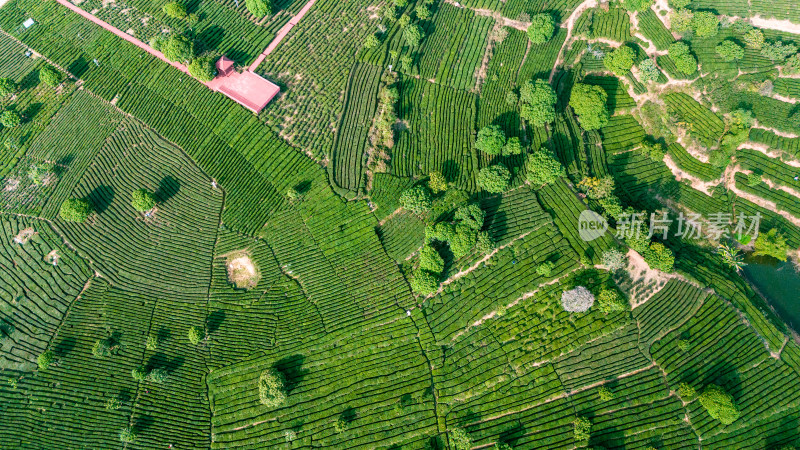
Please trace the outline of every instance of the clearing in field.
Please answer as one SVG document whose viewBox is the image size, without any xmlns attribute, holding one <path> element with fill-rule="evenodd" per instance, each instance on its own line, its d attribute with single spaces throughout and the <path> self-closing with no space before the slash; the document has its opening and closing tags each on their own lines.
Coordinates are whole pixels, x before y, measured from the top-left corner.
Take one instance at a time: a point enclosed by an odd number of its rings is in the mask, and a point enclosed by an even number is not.
<svg viewBox="0 0 800 450">
<path fill-rule="evenodd" d="M 257 285 L 260 279 L 260 273 L 247 252 L 241 251 L 228 256 L 226 265 L 229 282 L 240 289 L 251 289 Z"/>
</svg>

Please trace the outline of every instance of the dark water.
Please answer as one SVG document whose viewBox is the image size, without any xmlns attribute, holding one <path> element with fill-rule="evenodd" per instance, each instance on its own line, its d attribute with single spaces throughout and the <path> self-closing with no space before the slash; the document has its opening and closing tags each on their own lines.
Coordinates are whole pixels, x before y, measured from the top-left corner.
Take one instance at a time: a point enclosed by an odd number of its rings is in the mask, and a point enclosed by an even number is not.
<svg viewBox="0 0 800 450">
<path fill-rule="evenodd" d="M 747 264 L 743 270 L 745 276 L 767 300 L 776 311 L 783 321 L 790 325 L 793 330 L 800 330 L 800 274 L 795 270 L 792 262 L 783 262 L 770 257 L 755 257 L 749 256 L 744 260 Z"/>
</svg>

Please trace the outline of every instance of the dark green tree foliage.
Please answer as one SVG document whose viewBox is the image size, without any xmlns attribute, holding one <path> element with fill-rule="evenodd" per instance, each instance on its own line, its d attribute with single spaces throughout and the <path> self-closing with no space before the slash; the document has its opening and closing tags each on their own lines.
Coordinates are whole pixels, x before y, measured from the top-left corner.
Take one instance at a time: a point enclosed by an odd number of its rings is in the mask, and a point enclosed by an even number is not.
<svg viewBox="0 0 800 450">
<path fill-rule="evenodd" d="M 418 269 L 414 273 L 409 283 L 413 292 L 423 295 L 429 295 L 434 293 L 438 290 L 439 284 L 439 275 L 435 273 L 426 270 Z"/>
<path fill-rule="evenodd" d="M 755 249 L 754 256 L 769 256 L 777 259 L 781 261 L 786 261 L 789 247 L 785 237 L 774 228 L 765 233 L 759 233 L 754 245 Z"/>
<path fill-rule="evenodd" d="M 500 193 L 506 191 L 508 188 L 510 183 L 511 175 L 510 171 L 502 164 L 491 165 L 480 170 L 477 179 L 478 186 L 491 193 Z"/>
<path fill-rule="evenodd" d="M 605 67 L 618 76 L 623 76 L 627 74 L 633 66 L 635 55 L 632 48 L 624 45 L 617 48 L 611 52 L 606 54 L 603 60 Z"/>
<path fill-rule="evenodd" d="M 581 126 L 587 131 L 594 130 L 601 128 L 607 124 L 609 119 L 609 114 L 606 106 L 607 94 L 602 87 L 580 83 L 576 83 L 573 87 L 570 98 L 569 104 L 578 116 L 578 120 Z"/>
<path fill-rule="evenodd" d="M 675 64 L 676 68 L 680 71 L 686 74 L 693 74 L 697 69 L 697 61 L 690 51 L 689 46 L 682 42 L 678 41 L 670 45 L 668 49 L 668 54 Z"/>
<path fill-rule="evenodd" d="M 438 251 L 429 244 L 425 244 L 421 249 L 419 255 L 420 263 L 419 268 L 430 272 L 438 274 L 442 272 L 444 268 L 444 262 Z"/>
<path fill-rule="evenodd" d="M 19 113 L 15 111 L 9 110 L 5 110 L 0 116 L 0 123 L 3 127 L 8 128 L 14 128 L 20 125 L 22 119 Z"/>
<path fill-rule="evenodd" d="M 402 207 L 412 212 L 419 214 L 426 212 L 430 209 L 432 204 L 430 191 L 426 186 L 419 184 L 405 190 L 400 196 L 399 201 Z"/>
<path fill-rule="evenodd" d="M 465 225 L 474 230 L 480 230 L 483 226 L 485 217 L 485 213 L 477 204 L 471 204 L 458 208 L 454 217 L 459 223 Z"/>
<path fill-rule="evenodd" d="M 194 77 L 203 82 L 208 82 L 212 80 L 216 77 L 217 73 L 215 66 L 215 61 L 208 57 L 198 57 L 193 59 L 188 66 L 189 73 Z"/>
<path fill-rule="evenodd" d="M 417 47 L 420 43 L 424 36 L 424 33 L 421 27 L 417 24 L 409 24 L 403 28 L 403 37 L 406 42 L 409 46 L 413 47 Z"/>
<path fill-rule="evenodd" d="M 258 383 L 259 397 L 261 403 L 266 406 L 272 408 L 282 405 L 287 400 L 287 394 L 285 384 L 285 378 L 282 372 L 275 369 L 268 369 L 261 373 Z"/>
<path fill-rule="evenodd" d="M 39 75 L 39 80 L 49 86 L 54 87 L 60 84 L 62 77 L 60 72 L 56 69 L 50 66 L 45 66 L 40 70 Z"/>
<path fill-rule="evenodd" d="M 156 38 L 152 44 L 155 49 L 161 51 L 168 60 L 181 63 L 188 63 L 194 56 L 194 43 L 188 37 L 181 35 L 175 34 L 163 39 Z"/>
<path fill-rule="evenodd" d="M 726 425 L 733 423 L 738 418 L 740 414 L 735 404 L 732 396 L 719 386 L 715 385 L 708 385 L 699 396 L 699 400 L 702 406 L 706 409 L 710 416 L 718 420 Z"/>
<path fill-rule="evenodd" d="M 6 96 L 14 93 L 17 87 L 15 82 L 9 78 L 0 78 L 0 96 Z"/>
<path fill-rule="evenodd" d="M 247 9 L 254 16 L 259 19 L 271 14 L 272 14 L 272 5 L 270 0 L 246 0 L 245 4 Z"/>
<path fill-rule="evenodd" d="M 531 16 L 531 24 L 527 30 L 527 34 L 532 44 L 542 44 L 548 41 L 552 36 L 555 29 L 555 25 L 553 17 L 549 14 L 542 13 Z"/>
<path fill-rule="evenodd" d="M 725 40 L 716 46 L 715 51 L 724 61 L 729 62 L 742 59 L 744 56 L 744 49 L 733 41 L 731 40 Z"/>
<path fill-rule="evenodd" d="M 564 168 L 552 152 L 543 147 L 537 151 L 529 155 L 525 164 L 527 179 L 534 188 L 539 188 L 553 183 L 559 179 L 566 176 L 566 172 Z"/>
<path fill-rule="evenodd" d="M 68 199 L 62 203 L 59 214 L 60 218 L 66 221 L 81 223 L 85 221 L 92 211 L 91 203 L 86 199 Z"/>
<path fill-rule="evenodd" d="M 502 129 L 497 125 L 488 125 L 479 130 L 475 144 L 475 148 L 490 155 L 501 155 L 506 143 L 506 138 Z"/>
<path fill-rule="evenodd" d="M 138 189 L 133 192 L 131 198 L 131 204 L 133 208 L 137 211 L 143 212 L 152 210 L 156 204 L 156 198 L 154 194 L 149 191 L 145 189 Z"/>
<path fill-rule="evenodd" d="M 555 119 L 555 114 L 556 94 L 547 81 L 539 79 L 527 82 L 520 88 L 520 116 L 532 125 L 537 126 L 552 123 Z"/>
</svg>

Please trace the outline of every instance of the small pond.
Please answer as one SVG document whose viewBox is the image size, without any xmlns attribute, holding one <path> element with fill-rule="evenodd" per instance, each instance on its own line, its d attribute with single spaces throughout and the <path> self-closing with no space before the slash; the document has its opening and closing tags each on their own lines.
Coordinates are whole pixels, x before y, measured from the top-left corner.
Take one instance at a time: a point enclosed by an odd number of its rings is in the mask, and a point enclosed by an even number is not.
<svg viewBox="0 0 800 450">
<path fill-rule="evenodd" d="M 795 270 L 794 265 L 791 261 L 783 262 L 770 257 L 760 257 L 748 256 L 744 259 L 747 264 L 743 269 L 745 278 L 764 296 L 780 317 L 796 331 L 800 330 L 800 274 Z"/>
</svg>

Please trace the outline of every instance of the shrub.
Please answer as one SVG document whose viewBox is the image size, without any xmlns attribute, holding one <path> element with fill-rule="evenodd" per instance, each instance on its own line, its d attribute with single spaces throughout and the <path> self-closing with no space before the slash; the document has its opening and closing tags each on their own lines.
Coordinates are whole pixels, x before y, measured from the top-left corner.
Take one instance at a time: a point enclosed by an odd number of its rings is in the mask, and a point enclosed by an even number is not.
<svg viewBox="0 0 800 450">
<path fill-rule="evenodd" d="M 497 164 L 483 168 L 478 172 L 477 183 L 479 187 L 491 193 L 500 193 L 506 191 L 509 187 L 511 175 L 510 171 L 503 164 Z"/>
<path fill-rule="evenodd" d="M 144 366 L 140 365 L 132 369 L 131 373 L 134 380 L 139 381 L 144 381 L 147 377 L 147 372 Z"/>
<path fill-rule="evenodd" d="M 680 71 L 686 74 L 693 74 L 697 69 L 697 61 L 691 53 L 689 47 L 684 43 L 679 41 L 670 45 L 668 49 L 668 54 L 675 64 L 676 68 Z"/>
<path fill-rule="evenodd" d="M 494 243 L 491 237 L 487 231 L 481 231 L 477 233 L 475 247 L 478 252 L 483 254 L 487 254 L 494 249 Z"/>
<path fill-rule="evenodd" d="M 188 63 L 194 56 L 194 43 L 188 38 L 182 35 L 172 35 L 163 41 L 160 46 L 160 50 L 168 60 L 181 63 Z"/>
<path fill-rule="evenodd" d="M 119 436 L 119 440 L 123 443 L 135 443 L 137 436 L 134 431 L 132 427 L 125 427 L 120 431 Z"/>
<path fill-rule="evenodd" d="M 519 101 L 519 96 L 512 90 L 511 90 L 506 93 L 505 101 L 507 105 L 512 106 L 512 107 L 517 105 Z"/>
<path fill-rule="evenodd" d="M 377 36 L 373 34 L 369 34 L 365 39 L 363 44 L 364 48 L 371 49 L 377 47 L 380 43 L 380 42 Z"/>
<path fill-rule="evenodd" d="M 245 0 L 246 7 L 251 14 L 257 18 L 262 18 L 268 15 L 272 14 L 272 5 L 270 0 Z"/>
<path fill-rule="evenodd" d="M 608 123 L 609 115 L 606 105 L 607 98 L 607 94 L 602 87 L 580 83 L 576 83 L 573 87 L 569 100 L 569 104 L 578 116 L 578 120 L 581 126 L 587 131 L 594 130 L 604 127 Z"/>
<path fill-rule="evenodd" d="M 502 154 L 506 141 L 505 135 L 499 125 L 489 125 L 480 129 L 478 132 L 475 144 L 476 149 L 490 155 L 498 155 Z"/>
<path fill-rule="evenodd" d="M 518 155 L 522 153 L 522 145 L 518 137 L 512 137 L 507 140 L 506 144 L 503 148 L 502 153 L 503 156 Z"/>
<path fill-rule="evenodd" d="M 652 242 L 644 253 L 643 257 L 648 266 L 653 269 L 659 270 L 663 272 L 671 272 L 673 268 L 675 259 L 671 250 L 662 244 L 657 242 Z"/>
<path fill-rule="evenodd" d="M 179 19 L 183 18 L 187 16 L 187 10 L 185 4 L 176 1 L 172 1 L 164 5 L 163 8 L 164 13 L 169 17 Z"/>
<path fill-rule="evenodd" d="M 472 440 L 468 434 L 465 430 L 459 428 L 455 428 L 449 432 L 448 437 L 449 444 L 452 450 L 470 450 L 472 447 Z"/>
<path fill-rule="evenodd" d="M 677 342 L 677 348 L 683 352 L 687 352 L 690 350 L 691 346 L 690 341 L 689 341 L 685 339 L 679 339 Z"/>
<path fill-rule="evenodd" d="M 16 84 L 9 78 L 0 78 L 0 96 L 4 96 L 12 94 L 16 91 Z"/>
<path fill-rule="evenodd" d="M 535 82 L 531 81 L 526 82 L 520 89 L 520 116 L 531 124 L 535 126 L 551 123 L 555 120 L 555 106 L 557 98 L 555 92 L 547 81 L 538 79 Z"/>
<path fill-rule="evenodd" d="M 561 300 L 562 306 L 565 311 L 572 312 L 586 312 L 594 303 L 595 297 L 588 289 L 582 286 L 578 286 L 573 289 L 562 292 Z"/>
<path fill-rule="evenodd" d="M 744 55 L 744 49 L 731 40 L 725 40 L 716 46 L 715 51 L 724 61 L 729 62 L 742 59 Z"/>
<path fill-rule="evenodd" d="M 746 184 L 751 187 L 754 187 L 759 185 L 763 182 L 762 175 L 761 175 L 754 172 L 747 175 L 747 180 Z"/>
<path fill-rule="evenodd" d="M 429 19 L 431 17 L 431 13 L 430 10 L 427 5 L 423 4 L 418 4 L 415 8 L 415 13 L 418 19 L 423 20 Z"/>
<path fill-rule="evenodd" d="M 542 13 L 531 16 L 531 24 L 527 30 L 527 34 L 532 44 L 541 44 L 547 42 L 552 36 L 555 29 L 555 25 L 553 17 L 549 14 Z"/>
<path fill-rule="evenodd" d="M 204 332 L 203 328 L 196 326 L 191 326 L 188 331 L 188 339 L 191 344 L 196 345 L 204 338 Z"/>
<path fill-rule="evenodd" d="M 454 218 L 457 221 L 461 224 L 466 226 L 474 230 L 479 230 L 483 227 L 485 216 L 485 212 L 476 204 L 470 204 L 458 208 L 455 213 Z"/>
<path fill-rule="evenodd" d="M 56 69 L 50 66 L 45 66 L 40 70 L 39 75 L 39 80 L 49 86 L 54 87 L 60 84 L 62 78 L 60 72 Z"/>
<path fill-rule="evenodd" d="M 635 55 L 632 48 L 624 45 L 617 48 L 611 52 L 606 54 L 603 60 L 605 67 L 618 76 L 623 76 L 627 74 L 633 66 Z"/>
<path fill-rule="evenodd" d="M 769 256 L 777 259 L 781 261 L 786 261 L 788 249 L 789 247 L 784 236 L 776 231 L 778 230 L 774 228 L 765 233 L 759 233 L 754 245 L 755 249 L 754 256 Z"/>
<path fill-rule="evenodd" d="M 536 273 L 540 276 L 546 277 L 550 276 L 554 267 L 554 263 L 550 261 L 545 261 L 537 266 L 536 271 Z"/>
<path fill-rule="evenodd" d="M 0 116 L 0 123 L 3 127 L 8 128 L 14 128 L 20 125 L 22 119 L 19 113 L 15 111 L 9 110 L 5 110 Z"/>
<path fill-rule="evenodd" d="M 403 39 L 407 42 L 409 46 L 413 47 L 417 47 L 420 43 L 424 36 L 424 34 L 420 26 L 416 24 L 411 24 L 404 27 L 403 30 Z"/>
<path fill-rule="evenodd" d="M 191 75 L 202 82 L 210 82 L 216 77 L 217 73 L 214 60 L 208 57 L 198 57 L 193 59 L 192 59 L 188 66 L 188 70 Z"/>
<path fill-rule="evenodd" d="M 679 9 L 670 14 L 670 19 L 672 31 L 678 33 L 682 33 L 688 31 L 692 29 L 693 12 L 687 9 Z"/>
<path fill-rule="evenodd" d="M 566 172 L 564 168 L 552 152 L 543 147 L 531 154 L 527 157 L 525 165 L 526 171 L 526 179 L 536 188 L 551 184 L 557 181 L 558 179 L 566 176 Z"/>
<path fill-rule="evenodd" d="M 707 11 L 699 11 L 694 13 L 691 23 L 692 23 L 692 27 L 698 37 L 709 37 L 717 34 L 719 26 L 719 18 L 711 12 Z"/>
<path fill-rule="evenodd" d="M 648 9 L 654 4 L 654 0 L 623 0 L 623 6 L 626 10 L 631 11 L 635 11 L 642 12 Z"/>
<path fill-rule="evenodd" d="M 441 273 L 444 267 L 444 262 L 437 250 L 430 245 L 424 245 L 421 249 L 419 255 L 419 268 L 434 273 Z"/>
<path fill-rule="evenodd" d="M 431 195 L 430 190 L 426 187 L 422 185 L 417 185 L 403 191 L 399 199 L 401 206 L 406 209 L 417 214 L 427 212 L 432 207 Z"/>
<path fill-rule="evenodd" d="M 59 215 L 62 220 L 79 223 L 84 223 L 92 211 L 91 203 L 86 199 L 73 199 L 69 199 L 63 202 L 60 209 Z"/>
<path fill-rule="evenodd" d="M 627 309 L 627 305 L 616 289 L 604 289 L 598 296 L 598 305 L 600 310 L 606 314 L 614 312 L 623 311 Z"/>
<path fill-rule="evenodd" d="M 275 369 L 268 369 L 261 373 L 258 383 L 259 397 L 262 404 L 272 408 L 279 406 L 286 401 L 287 395 L 285 384 L 285 379 L 282 373 Z"/>
<path fill-rule="evenodd" d="M 609 401 L 613 399 L 614 395 L 612 391 L 608 388 L 604 386 L 603 386 L 599 388 L 598 393 L 599 396 L 602 401 Z"/>
<path fill-rule="evenodd" d="M 286 195 L 287 199 L 293 202 L 297 201 L 302 200 L 302 195 L 297 189 L 293 187 L 289 187 L 287 190 Z"/>
<path fill-rule="evenodd" d="M 445 178 L 441 172 L 437 171 L 429 172 L 428 188 L 434 193 L 445 192 L 447 188 L 447 182 Z"/>
<path fill-rule="evenodd" d="M 46 350 L 37 357 L 37 365 L 39 370 L 46 370 L 52 365 L 55 360 L 55 353 L 51 350 Z"/>
<path fill-rule="evenodd" d="M 592 426 L 591 422 L 587 418 L 583 417 L 577 417 L 573 423 L 574 429 L 574 436 L 576 440 L 581 441 L 585 441 L 589 440 Z"/>
<path fill-rule="evenodd" d="M 642 61 L 639 65 L 638 68 L 641 74 L 642 81 L 657 81 L 659 77 L 660 72 L 655 62 L 652 59 L 648 58 Z"/>
<path fill-rule="evenodd" d="M 146 378 L 150 381 L 161 384 L 165 382 L 169 377 L 169 373 L 166 369 L 162 368 L 153 368 L 148 374 Z"/>
<path fill-rule="evenodd" d="M 610 176 L 600 178 L 592 177 L 584 177 L 578 184 L 578 188 L 585 193 L 588 198 L 597 200 L 609 197 L 613 194 L 614 188 L 614 179 Z"/>
<path fill-rule="evenodd" d="M 731 395 L 726 392 L 720 387 L 716 385 L 708 385 L 699 397 L 699 401 L 709 414 L 712 417 L 719 420 L 726 425 L 733 423 L 739 416 L 739 412 L 735 404 Z"/>
<path fill-rule="evenodd" d="M 614 249 L 608 249 L 603 252 L 602 257 L 602 265 L 606 267 L 609 271 L 613 272 L 621 269 L 625 267 L 626 263 L 626 258 L 625 254 L 618 250 Z"/>
<path fill-rule="evenodd" d="M 798 49 L 796 45 L 790 43 L 786 44 L 779 41 L 777 42 L 764 44 L 760 51 L 762 55 L 773 61 L 782 61 L 791 55 L 797 53 Z"/>
<path fill-rule="evenodd" d="M 106 339 L 102 339 L 95 342 L 94 346 L 92 348 L 92 355 L 99 358 L 104 357 L 111 355 L 112 351 L 112 346 L 110 340 Z"/>
<path fill-rule="evenodd" d="M 765 41 L 763 33 L 760 29 L 752 28 L 744 34 L 743 39 L 746 45 L 752 48 L 757 49 L 761 49 L 763 46 Z"/>
<path fill-rule="evenodd" d="M 153 351 L 158 349 L 159 344 L 159 340 L 157 336 L 152 334 L 149 334 L 146 340 L 146 341 L 145 345 L 147 350 Z"/>
<path fill-rule="evenodd" d="M 683 401 L 688 402 L 692 401 L 696 397 L 696 393 L 695 389 L 686 382 L 683 382 L 679 384 L 677 391 L 678 394 Z"/>
<path fill-rule="evenodd" d="M 783 69 L 783 74 L 788 75 L 795 75 L 800 74 L 800 53 L 793 55 L 786 60 Z"/>
<path fill-rule="evenodd" d="M 435 273 L 426 270 L 418 269 L 413 274 L 412 278 L 409 283 L 413 292 L 423 295 L 429 295 L 434 293 L 438 290 L 439 284 L 439 275 Z"/>
<path fill-rule="evenodd" d="M 668 4 L 673 8 L 675 9 L 684 8 L 689 5 L 690 1 L 691 0 L 669 0 Z"/>
<path fill-rule="evenodd" d="M 131 198 L 131 206 L 137 211 L 143 212 L 152 210 L 156 204 L 156 198 L 154 194 L 145 189 L 138 189 L 133 192 Z"/>
</svg>

